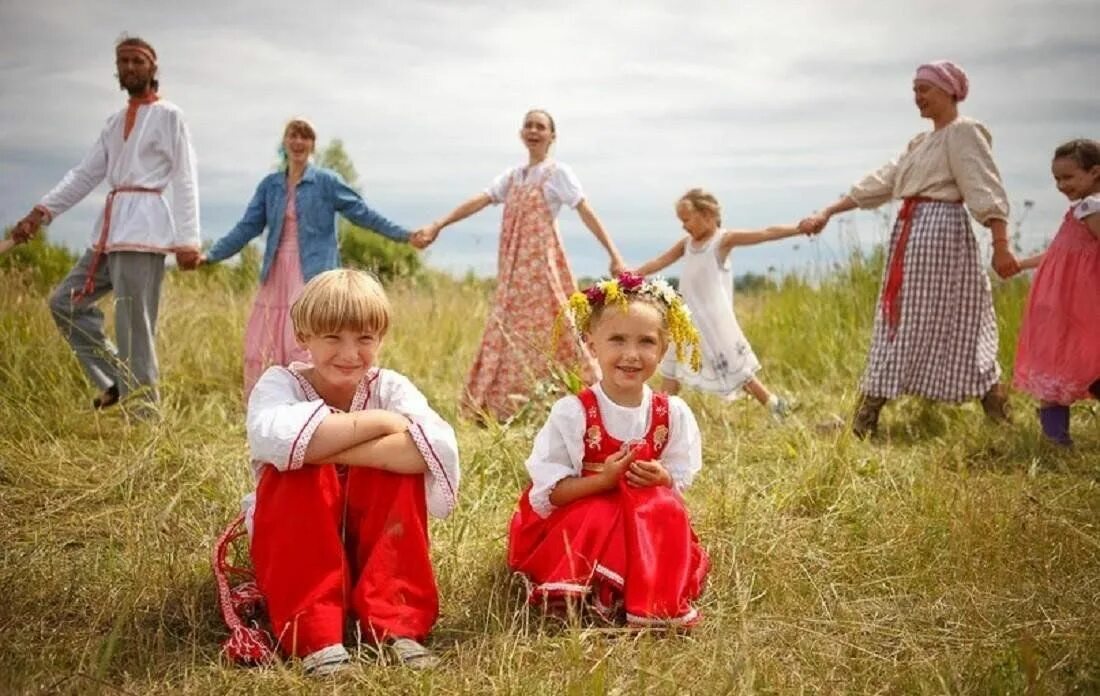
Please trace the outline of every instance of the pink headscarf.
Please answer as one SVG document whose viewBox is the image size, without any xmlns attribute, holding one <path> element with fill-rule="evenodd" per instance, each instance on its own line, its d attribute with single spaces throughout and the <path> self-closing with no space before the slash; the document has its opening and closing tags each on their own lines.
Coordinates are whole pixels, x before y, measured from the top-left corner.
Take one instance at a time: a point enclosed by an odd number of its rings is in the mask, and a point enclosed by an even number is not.
<svg viewBox="0 0 1100 696">
<path fill-rule="evenodd" d="M 941 60 L 919 66 L 913 80 L 925 80 L 942 89 L 960 102 L 964 100 L 968 94 L 969 82 L 965 71 L 955 63 L 945 60 Z"/>
</svg>

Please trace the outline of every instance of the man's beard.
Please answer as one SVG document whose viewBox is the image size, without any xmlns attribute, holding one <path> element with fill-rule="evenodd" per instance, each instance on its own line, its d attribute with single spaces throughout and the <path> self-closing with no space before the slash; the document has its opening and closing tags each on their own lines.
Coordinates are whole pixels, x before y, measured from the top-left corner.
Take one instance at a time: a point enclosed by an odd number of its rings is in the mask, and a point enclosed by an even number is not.
<svg viewBox="0 0 1100 696">
<path fill-rule="evenodd" d="M 120 88 L 128 92 L 133 97 L 138 97 L 142 96 L 152 89 L 152 77 L 147 78 L 138 85 L 134 80 L 135 86 L 128 85 L 125 79 L 121 75 L 118 76 Z"/>
</svg>

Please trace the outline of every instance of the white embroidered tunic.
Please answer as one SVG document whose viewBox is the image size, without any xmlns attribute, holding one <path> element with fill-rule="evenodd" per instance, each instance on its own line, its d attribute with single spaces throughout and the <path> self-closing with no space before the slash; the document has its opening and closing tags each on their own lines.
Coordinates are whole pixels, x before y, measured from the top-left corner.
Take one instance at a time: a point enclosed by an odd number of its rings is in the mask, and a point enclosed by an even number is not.
<svg viewBox="0 0 1100 696">
<path fill-rule="evenodd" d="M 80 163 L 68 172 L 58 185 L 38 203 L 52 218 L 70 209 L 106 179 L 111 190 L 123 187 L 157 188 L 162 194 L 142 192 L 119 192 L 113 202 L 106 251 L 134 251 L 168 253 L 180 250 L 198 250 L 200 246 L 199 210 L 196 161 L 187 127 L 180 109 L 170 102 L 161 99 L 138 108 L 133 130 L 124 141 L 123 134 L 126 112 L 125 108 L 110 117 L 96 142 Z M 103 219 L 102 210 L 93 223 L 90 247 L 95 248 L 99 241 Z"/>
<path fill-rule="evenodd" d="M 848 194 L 860 208 L 875 208 L 893 199 L 922 197 L 951 202 L 964 201 L 972 216 L 987 227 L 991 220 L 1007 220 L 1009 212 L 1008 199 L 992 156 L 990 133 L 983 124 L 971 118 L 960 117 L 939 131 L 922 132 L 912 139 L 903 153 L 855 184 Z"/>
<path fill-rule="evenodd" d="M 257 480 L 263 467 L 269 463 L 281 472 L 301 468 L 310 439 L 318 426 L 330 413 L 340 412 L 325 403 L 301 373 L 309 365 L 293 362 L 289 367 L 271 367 L 260 377 L 249 398 L 246 426 L 254 474 Z M 423 395 L 409 379 L 391 369 L 372 368 L 364 378 L 352 402 L 351 410 L 382 409 L 399 413 L 411 421 L 409 432 L 428 467 L 425 479 L 427 509 L 434 517 L 446 517 L 455 507 L 460 473 L 457 441 L 453 428 L 432 409 Z M 247 519 L 251 519 L 254 494 L 249 494 L 243 504 Z"/>
<path fill-rule="evenodd" d="M 585 414 L 580 399 L 575 396 L 567 396 L 555 402 L 547 421 L 536 437 L 532 452 L 525 465 L 532 481 L 529 500 L 536 513 L 543 517 L 549 516 L 555 509 L 549 499 L 551 491 L 561 479 L 582 474 L 584 451 Z M 660 461 L 671 477 L 675 488 L 681 491 L 688 487 L 702 466 L 701 435 L 695 418 L 687 404 L 679 397 L 669 396 L 669 439 Z M 620 406 L 607 397 L 600 384 L 591 387 L 597 399 L 604 428 L 612 437 L 623 441 L 644 438 L 648 430 L 653 391 L 646 385 L 641 404 L 637 407 Z"/>
</svg>

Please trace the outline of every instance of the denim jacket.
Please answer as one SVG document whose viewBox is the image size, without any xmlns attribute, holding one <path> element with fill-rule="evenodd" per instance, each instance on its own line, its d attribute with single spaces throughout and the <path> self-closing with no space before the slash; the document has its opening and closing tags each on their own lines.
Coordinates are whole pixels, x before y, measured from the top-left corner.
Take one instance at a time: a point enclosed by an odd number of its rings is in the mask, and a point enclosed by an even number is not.
<svg viewBox="0 0 1100 696">
<path fill-rule="evenodd" d="M 337 172 L 309 165 L 295 189 L 300 262 L 304 281 L 340 265 L 335 220 L 337 212 L 356 225 L 375 231 L 393 240 L 408 241 L 410 231 L 394 223 L 369 207 L 359 193 L 346 184 Z M 206 252 L 206 260 L 211 263 L 224 260 L 239 252 L 250 240 L 261 234 L 266 226 L 268 232 L 261 273 L 261 282 L 266 280 L 280 242 L 286 206 L 286 173 L 281 171 L 266 176 L 260 183 L 241 220 Z"/>
</svg>

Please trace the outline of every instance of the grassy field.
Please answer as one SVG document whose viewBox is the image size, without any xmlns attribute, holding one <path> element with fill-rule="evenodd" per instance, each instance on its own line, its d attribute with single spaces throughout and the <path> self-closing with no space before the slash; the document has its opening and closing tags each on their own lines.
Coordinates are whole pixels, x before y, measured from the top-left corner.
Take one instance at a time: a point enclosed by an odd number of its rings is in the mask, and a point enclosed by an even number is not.
<svg viewBox="0 0 1100 696">
<path fill-rule="evenodd" d="M 0 271 L 0 657 L 0 693 L 511 693 L 534 694 L 735 693 L 1100 693 L 1100 420 L 1094 403 L 1074 407 L 1075 452 L 1058 451 L 1041 443 L 1030 400 L 1016 394 L 1011 427 L 986 425 L 978 405 L 932 405 L 908 399 L 887 408 L 879 441 L 861 443 L 844 432 L 818 433 L 815 423 L 850 411 L 866 350 L 878 271 L 857 257 L 830 280 L 812 287 L 792 277 L 774 291 L 738 300 L 743 325 L 764 365 L 765 384 L 796 397 L 800 406 L 790 423 L 773 427 L 762 408 L 745 399 L 731 404 L 688 394 L 704 432 L 705 467 L 687 496 L 699 535 L 714 561 L 699 627 L 687 635 L 605 629 L 595 623 L 542 618 L 522 602 L 522 587 L 504 570 L 505 526 L 526 476 L 522 465 L 541 417 L 539 408 L 509 428 L 485 430 L 455 419 L 455 398 L 474 352 L 488 304 L 485 286 L 438 277 L 390 287 L 398 313 L 382 362 L 410 376 L 459 431 L 464 479 L 459 508 L 450 519 L 432 524 L 433 549 L 443 612 L 430 643 L 444 659 L 438 671 L 421 675 L 364 659 L 335 682 L 313 682 L 291 664 L 253 671 L 225 665 L 217 654 L 224 632 L 216 607 L 209 558 L 215 536 L 236 513 L 240 496 L 250 487 L 240 394 L 242 335 L 252 291 L 216 276 L 170 274 L 162 305 L 159 337 L 165 413 L 160 424 L 132 424 L 117 410 L 100 414 L 89 409 L 91 390 L 49 318 L 43 287 L 29 272 Z M 997 286 L 1002 365 L 1010 367 L 1026 281 Z"/>
</svg>

